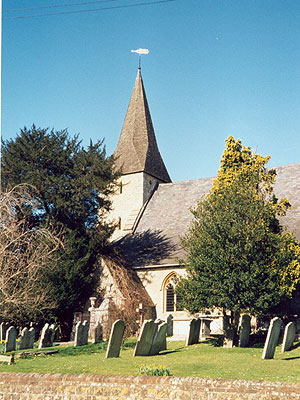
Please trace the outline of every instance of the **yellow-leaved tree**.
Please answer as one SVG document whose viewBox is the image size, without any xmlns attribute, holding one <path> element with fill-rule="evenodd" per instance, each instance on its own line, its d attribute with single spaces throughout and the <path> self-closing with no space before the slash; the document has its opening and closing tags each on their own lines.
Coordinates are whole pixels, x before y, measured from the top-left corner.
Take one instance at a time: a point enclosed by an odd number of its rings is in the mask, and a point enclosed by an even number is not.
<svg viewBox="0 0 300 400">
<path fill-rule="evenodd" d="M 203 198 L 192 212 L 194 217 L 187 233 L 182 239 L 182 245 L 187 254 L 185 262 L 188 276 L 180 281 L 177 290 L 182 299 L 182 305 L 193 314 L 206 309 L 221 308 L 226 316 L 230 312 L 230 323 L 236 337 L 237 319 L 240 312 L 247 312 L 253 315 L 262 314 L 269 311 L 284 298 L 291 296 L 300 279 L 300 247 L 292 234 L 284 230 L 278 218 L 284 215 L 290 205 L 287 199 L 278 200 L 273 191 L 277 171 L 264 167 L 270 158 L 255 154 L 249 147 L 244 147 L 239 140 L 229 137 L 226 141 L 226 148 L 223 154 L 219 171 L 209 195 Z"/>
</svg>

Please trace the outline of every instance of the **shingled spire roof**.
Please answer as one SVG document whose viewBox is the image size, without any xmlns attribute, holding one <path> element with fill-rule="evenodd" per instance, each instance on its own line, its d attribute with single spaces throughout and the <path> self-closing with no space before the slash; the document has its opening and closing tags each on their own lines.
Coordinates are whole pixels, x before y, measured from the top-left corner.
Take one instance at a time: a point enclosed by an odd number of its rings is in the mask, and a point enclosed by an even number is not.
<svg viewBox="0 0 300 400">
<path fill-rule="evenodd" d="M 167 183 L 172 182 L 170 178 L 159 151 L 156 140 L 151 117 L 141 74 L 140 68 L 139 68 L 124 122 L 118 144 L 114 154 L 116 158 L 116 168 L 122 168 L 123 174 L 127 174 L 139 172 L 145 172 L 162 181 Z"/>
</svg>

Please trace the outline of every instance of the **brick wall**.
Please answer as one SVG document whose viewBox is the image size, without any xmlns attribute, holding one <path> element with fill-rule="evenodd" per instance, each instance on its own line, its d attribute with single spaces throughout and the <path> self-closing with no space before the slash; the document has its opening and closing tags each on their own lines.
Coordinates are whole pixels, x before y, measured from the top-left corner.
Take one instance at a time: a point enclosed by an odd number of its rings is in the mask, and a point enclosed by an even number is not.
<svg viewBox="0 0 300 400">
<path fill-rule="evenodd" d="M 244 400 L 251 400 L 300 399 L 300 383 L 261 382 L 257 381 L 225 380 L 177 377 L 120 376 L 57 374 L 0 373 L 0 400 L 108 400 L 205 400 L 229 400 L 233 399 Z"/>
</svg>

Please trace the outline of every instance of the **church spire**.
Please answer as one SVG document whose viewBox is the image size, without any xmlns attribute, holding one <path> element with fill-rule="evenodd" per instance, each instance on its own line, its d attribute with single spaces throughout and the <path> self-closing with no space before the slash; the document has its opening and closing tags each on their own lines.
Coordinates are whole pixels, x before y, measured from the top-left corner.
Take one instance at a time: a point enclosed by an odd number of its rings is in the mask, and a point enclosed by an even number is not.
<svg viewBox="0 0 300 400">
<path fill-rule="evenodd" d="M 116 168 L 122 168 L 123 175 L 140 172 L 144 172 L 158 179 L 163 182 L 171 182 L 169 175 L 160 154 L 157 144 L 150 113 L 139 65 L 138 72 L 125 118 L 117 147 L 114 154 L 116 158 Z"/>
</svg>

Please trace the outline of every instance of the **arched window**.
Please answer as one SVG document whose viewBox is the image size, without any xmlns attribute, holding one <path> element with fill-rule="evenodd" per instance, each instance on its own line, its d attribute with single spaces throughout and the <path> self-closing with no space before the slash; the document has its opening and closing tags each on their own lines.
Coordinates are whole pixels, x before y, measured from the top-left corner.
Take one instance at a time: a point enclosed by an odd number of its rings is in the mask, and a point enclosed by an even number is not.
<svg viewBox="0 0 300 400">
<path fill-rule="evenodd" d="M 177 275 L 173 272 L 166 280 L 164 286 L 164 298 L 165 304 L 164 308 L 166 312 L 182 311 L 183 309 L 184 308 L 180 305 L 181 301 L 181 297 L 176 294 L 176 287 L 178 283 L 179 279 Z"/>
</svg>

